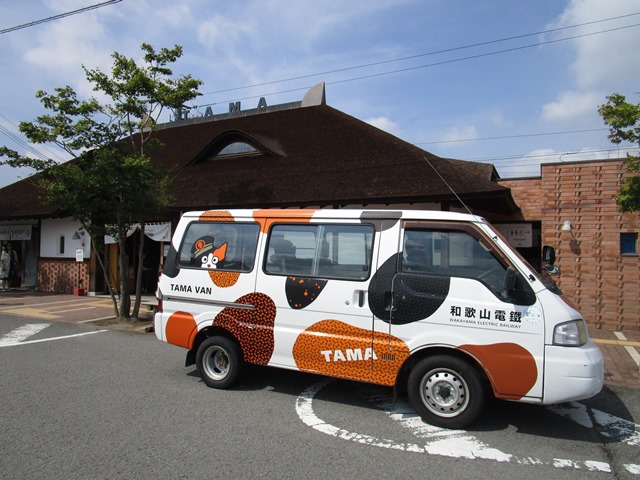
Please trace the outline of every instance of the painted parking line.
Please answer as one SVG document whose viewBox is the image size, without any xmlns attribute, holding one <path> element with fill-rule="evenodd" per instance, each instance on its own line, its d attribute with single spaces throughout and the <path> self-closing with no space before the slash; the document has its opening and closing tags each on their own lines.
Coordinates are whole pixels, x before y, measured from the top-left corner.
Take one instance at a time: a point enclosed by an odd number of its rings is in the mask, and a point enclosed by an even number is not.
<svg viewBox="0 0 640 480">
<path fill-rule="evenodd" d="M 325 434 L 342 439 L 375 447 L 456 458 L 493 460 L 497 462 L 536 466 L 546 466 L 561 469 L 583 470 L 611 474 L 613 469 L 609 463 L 596 460 L 578 460 L 557 458 L 545 459 L 530 457 L 520 457 L 491 447 L 470 433 L 463 430 L 450 430 L 432 426 L 424 422 L 406 402 L 398 400 L 394 403 L 390 395 L 384 394 L 378 395 L 362 386 L 361 394 L 387 414 L 389 418 L 411 432 L 418 440 L 414 442 L 398 442 L 391 439 L 377 437 L 352 431 L 327 423 L 316 415 L 313 408 L 313 398 L 334 379 L 325 379 L 308 387 L 296 400 L 296 412 L 303 423 Z M 621 441 L 634 446 L 640 443 L 639 425 L 605 413 L 590 409 L 591 414 L 602 430 L 601 434 L 617 441 Z M 566 410 L 560 409 L 550 410 L 587 427 L 584 419 L 587 406 L 573 402 Z M 626 464 L 622 466 L 631 474 L 640 476 L 640 464 Z"/>
<path fill-rule="evenodd" d="M 73 338 L 85 336 L 108 331 L 109 330 L 101 330 L 81 333 L 77 334 L 33 340 L 25 340 L 45 329 L 51 324 L 45 323 L 40 324 L 26 324 L 0 337 L 0 348 L 7 347 L 25 345 Z"/>
<path fill-rule="evenodd" d="M 0 307 L 1 312 L 20 316 L 24 316 L 46 320 L 55 320 L 63 317 L 69 313 L 85 310 L 92 310 L 109 309 L 113 307 L 110 299 L 102 299 L 72 300 L 53 302 L 46 302 L 35 304 L 31 304 L 16 306 L 17 305 Z"/>
<path fill-rule="evenodd" d="M 625 349 L 630 355 L 638 367 L 640 368 L 640 355 L 637 350 L 632 347 L 636 346 L 640 347 L 640 342 L 628 342 L 625 336 L 622 332 L 615 331 L 614 333 L 619 340 L 624 343 Z"/>
<path fill-rule="evenodd" d="M 51 302 L 46 302 L 30 304 L 26 304 L 18 306 L 14 305 L 4 306 L 0 306 L 0 311 L 3 311 L 11 309 L 20 308 L 29 308 L 45 306 L 66 304 L 73 303 L 78 303 L 79 301 L 77 298 L 72 300 L 67 300 Z M 93 299 L 82 300 L 81 302 L 87 303 L 97 301 Z"/>
</svg>

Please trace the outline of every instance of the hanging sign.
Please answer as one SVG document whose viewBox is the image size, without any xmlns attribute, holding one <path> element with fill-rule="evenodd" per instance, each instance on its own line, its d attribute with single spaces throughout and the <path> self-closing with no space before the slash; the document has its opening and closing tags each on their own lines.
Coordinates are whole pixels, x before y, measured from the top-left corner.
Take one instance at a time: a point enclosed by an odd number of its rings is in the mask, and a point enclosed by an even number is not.
<svg viewBox="0 0 640 480">
<path fill-rule="evenodd" d="M 31 240 L 32 229 L 32 225 L 0 225 L 0 240 L 8 241 L 9 240 L 21 241 L 22 240 Z"/>
<path fill-rule="evenodd" d="M 528 223 L 515 223 L 513 224 L 494 224 L 494 227 L 506 238 L 510 245 L 516 248 L 530 248 L 533 244 L 532 240 L 533 236 L 532 231 L 532 224 Z"/>
</svg>

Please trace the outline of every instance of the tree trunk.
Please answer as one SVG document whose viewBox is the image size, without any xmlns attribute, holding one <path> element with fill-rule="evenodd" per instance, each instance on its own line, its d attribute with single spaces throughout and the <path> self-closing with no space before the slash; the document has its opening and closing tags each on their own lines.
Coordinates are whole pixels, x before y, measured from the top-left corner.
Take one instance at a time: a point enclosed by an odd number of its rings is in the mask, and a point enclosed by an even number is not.
<svg viewBox="0 0 640 480">
<path fill-rule="evenodd" d="M 83 222 L 82 226 L 85 231 L 89 233 L 91 244 L 91 249 L 95 255 L 98 262 L 102 270 L 104 279 L 113 305 L 115 318 L 119 318 L 119 309 L 117 299 L 116 299 L 113 287 L 114 283 L 112 283 L 113 273 L 108 262 L 106 260 L 106 247 L 103 242 L 99 243 L 102 247 L 102 253 L 98 249 L 98 243 L 97 241 L 91 225 Z"/>
<path fill-rule="evenodd" d="M 128 256 L 126 250 L 127 231 L 126 226 L 118 225 L 119 264 L 120 282 L 120 314 L 117 320 L 124 322 L 130 321 L 131 318 L 130 313 L 131 305 L 129 289 L 129 281 Z"/>
<path fill-rule="evenodd" d="M 143 220 L 140 224 L 140 236 L 138 252 L 137 251 L 138 259 L 138 264 L 137 269 L 135 297 L 134 305 L 132 314 L 132 318 L 138 318 L 141 301 L 141 295 L 143 275 L 144 249 L 145 235 L 144 230 L 145 226 L 145 222 Z"/>
</svg>

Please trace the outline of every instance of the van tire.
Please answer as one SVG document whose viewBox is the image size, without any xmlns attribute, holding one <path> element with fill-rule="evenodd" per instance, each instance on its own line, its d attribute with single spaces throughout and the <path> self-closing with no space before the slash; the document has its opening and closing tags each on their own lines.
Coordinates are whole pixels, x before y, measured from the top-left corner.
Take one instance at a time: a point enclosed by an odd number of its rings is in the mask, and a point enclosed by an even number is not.
<svg viewBox="0 0 640 480">
<path fill-rule="evenodd" d="M 455 429 L 466 427 L 476 419 L 483 409 L 486 399 L 486 395 L 483 382 L 478 373 L 469 363 L 457 357 L 446 355 L 437 355 L 421 360 L 411 371 L 408 378 L 407 387 L 410 403 L 419 415 L 428 423 L 439 427 Z"/>
<path fill-rule="evenodd" d="M 196 355 L 196 365 L 200 375 L 205 384 L 210 387 L 220 389 L 226 389 L 230 387 L 238 380 L 242 367 L 243 361 L 240 349 L 236 342 L 227 338 L 220 336 L 214 336 L 206 339 L 198 348 Z"/>
</svg>

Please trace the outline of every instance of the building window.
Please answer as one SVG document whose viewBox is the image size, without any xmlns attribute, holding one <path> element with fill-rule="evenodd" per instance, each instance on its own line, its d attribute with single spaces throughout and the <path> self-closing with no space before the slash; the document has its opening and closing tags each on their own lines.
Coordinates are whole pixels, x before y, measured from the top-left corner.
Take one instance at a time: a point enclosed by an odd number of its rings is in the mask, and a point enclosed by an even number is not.
<svg viewBox="0 0 640 480">
<path fill-rule="evenodd" d="M 63 255 L 65 252 L 65 236 L 59 236 L 58 239 L 58 254 Z"/>
<path fill-rule="evenodd" d="M 245 142 L 238 141 L 229 144 L 222 149 L 218 152 L 217 157 L 228 156 L 235 156 L 253 154 L 259 154 L 260 152 L 255 148 L 251 145 Z"/>
<path fill-rule="evenodd" d="M 638 233 L 620 233 L 620 251 L 621 255 L 637 255 L 638 253 L 637 247 Z"/>
</svg>

